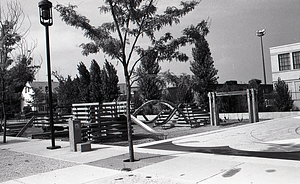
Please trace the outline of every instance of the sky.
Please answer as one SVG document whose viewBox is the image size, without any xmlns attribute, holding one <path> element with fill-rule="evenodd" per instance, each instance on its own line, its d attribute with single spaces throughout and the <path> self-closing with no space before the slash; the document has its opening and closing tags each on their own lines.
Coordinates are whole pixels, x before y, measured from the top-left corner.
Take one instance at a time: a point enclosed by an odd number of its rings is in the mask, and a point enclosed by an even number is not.
<svg viewBox="0 0 300 184">
<path fill-rule="evenodd" d="M 300 42 L 300 0 L 295 0 L 202 0 L 200 4 L 190 13 L 181 19 L 181 24 L 161 30 L 163 31 L 169 31 L 176 37 L 180 36 L 183 29 L 193 24 L 194 25 L 203 20 L 210 20 L 210 32 L 207 37 L 208 42 L 210 47 L 215 67 L 218 71 L 219 83 L 223 83 L 229 80 L 235 80 L 239 83 L 247 83 L 252 79 L 259 79 L 263 81 L 263 73 L 262 56 L 260 38 L 256 36 L 255 31 L 265 29 L 267 34 L 263 37 L 263 44 L 266 72 L 267 84 L 272 82 L 271 74 L 270 55 L 269 48 L 282 45 Z M 83 36 L 83 32 L 65 24 L 61 20 L 57 11 L 53 9 L 53 18 L 54 24 L 50 28 L 50 41 L 51 63 L 52 71 L 56 71 L 65 77 L 69 75 L 74 77 L 78 74 L 77 67 L 78 63 L 82 61 L 89 68 L 91 60 L 95 59 L 102 68 L 105 59 L 113 63 L 118 71 L 119 81 L 124 83 L 123 70 L 121 64 L 100 53 L 91 55 L 87 57 L 81 54 L 80 44 L 91 42 Z M 39 23 L 38 4 L 39 0 L 22 0 L 20 2 L 25 13 L 29 18 L 31 24 L 29 33 L 26 37 L 27 43 L 37 43 L 33 56 L 36 63 L 42 62 L 42 66 L 36 77 L 36 81 L 47 81 L 47 74 L 45 48 L 45 28 Z M 52 2 L 54 7 L 57 3 L 65 5 L 69 3 L 79 6 L 77 11 L 91 20 L 91 24 L 97 26 L 103 23 L 111 20 L 110 15 L 99 14 L 98 6 L 103 5 L 104 0 L 58 0 Z M 182 73 L 192 74 L 190 71 L 190 62 L 180 63 L 175 61 L 170 63 L 166 62 L 161 63 L 162 71 L 169 70 L 178 75 Z M 159 0 L 157 4 L 160 13 L 168 6 L 179 6 L 181 0 Z M 191 56 L 191 45 L 180 50 Z M 10 0 L 1 0 L 1 6 L 4 8 L 5 3 Z M 143 41 L 138 43 L 145 45 L 148 43 Z M 24 26 L 30 25 L 28 19 Z M 190 60 L 194 59 L 190 56 Z"/>
</svg>

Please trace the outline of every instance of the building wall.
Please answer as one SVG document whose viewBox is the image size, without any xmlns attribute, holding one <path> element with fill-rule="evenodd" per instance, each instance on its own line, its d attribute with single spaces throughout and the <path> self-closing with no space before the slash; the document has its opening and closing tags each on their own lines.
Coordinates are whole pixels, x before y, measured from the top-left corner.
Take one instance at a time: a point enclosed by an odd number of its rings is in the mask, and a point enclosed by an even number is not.
<svg viewBox="0 0 300 184">
<path fill-rule="evenodd" d="M 23 112 L 23 108 L 27 106 L 31 106 L 32 105 L 33 99 L 32 95 L 34 95 L 34 90 L 33 92 L 32 88 L 29 83 L 26 83 L 26 84 L 22 91 L 21 104 L 21 112 Z M 34 110 L 36 109 L 31 109 Z"/>
<path fill-rule="evenodd" d="M 300 108 L 300 68 L 296 68 L 294 67 L 294 63 L 295 61 L 293 57 L 293 53 L 300 52 L 300 43 L 293 43 L 295 44 L 281 45 L 283 46 L 271 47 L 270 50 L 271 61 L 272 77 L 272 82 L 275 83 L 278 79 L 279 78 L 287 83 L 289 87 L 289 89 L 292 95 L 292 99 L 294 100 L 294 105 Z M 288 69 L 280 70 L 280 66 L 279 61 L 280 63 L 279 56 L 279 55 L 283 54 L 287 54 L 289 55 L 289 59 L 290 69 Z"/>
</svg>

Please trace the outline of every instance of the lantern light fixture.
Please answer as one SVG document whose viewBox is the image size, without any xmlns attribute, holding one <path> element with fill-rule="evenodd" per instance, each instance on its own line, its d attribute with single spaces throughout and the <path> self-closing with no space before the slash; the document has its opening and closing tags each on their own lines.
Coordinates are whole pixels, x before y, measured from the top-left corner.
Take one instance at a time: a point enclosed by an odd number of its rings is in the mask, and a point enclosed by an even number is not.
<svg viewBox="0 0 300 184">
<path fill-rule="evenodd" d="M 40 19 L 40 23 L 45 26 L 51 26 L 53 24 L 52 11 L 52 3 L 50 1 L 46 0 L 43 0 L 38 3 Z"/>
</svg>

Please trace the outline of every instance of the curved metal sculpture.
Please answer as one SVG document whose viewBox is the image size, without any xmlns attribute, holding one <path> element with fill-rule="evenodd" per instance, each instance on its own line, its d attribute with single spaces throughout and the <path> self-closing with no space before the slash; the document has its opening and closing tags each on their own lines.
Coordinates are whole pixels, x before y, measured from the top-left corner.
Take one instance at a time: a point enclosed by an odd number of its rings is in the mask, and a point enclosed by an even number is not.
<svg viewBox="0 0 300 184">
<path fill-rule="evenodd" d="M 190 120 L 188 119 L 179 107 L 180 106 L 177 106 L 171 102 L 164 100 L 151 100 L 149 101 L 148 101 L 143 104 L 137 109 L 135 111 L 132 115 L 135 116 L 137 116 L 138 112 L 140 112 L 143 108 L 144 107 L 151 104 L 161 104 L 165 105 L 171 109 L 172 110 L 171 114 L 167 117 L 167 120 L 169 120 L 175 115 L 174 110 L 177 110 L 183 117 L 185 121 L 189 124 L 191 124 Z M 160 114 L 158 115 L 152 120 L 149 122 L 156 120 L 157 118 Z M 164 121 L 165 124 L 168 121 Z"/>
</svg>

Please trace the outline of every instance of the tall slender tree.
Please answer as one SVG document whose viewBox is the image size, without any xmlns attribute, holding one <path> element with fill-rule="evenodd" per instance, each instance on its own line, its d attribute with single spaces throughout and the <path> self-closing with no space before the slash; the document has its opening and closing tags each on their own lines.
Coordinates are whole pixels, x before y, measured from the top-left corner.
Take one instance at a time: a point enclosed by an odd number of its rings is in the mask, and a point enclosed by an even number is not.
<svg viewBox="0 0 300 184">
<path fill-rule="evenodd" d="M 130 81 L 136 65 L 146 54 L 145 49 L 139 46 L 138 45 L 138 40 L 142 37 L 148 37 L 152 46 L 148 48 L 157 51 L 159 60 L 170 60 L 177 59 L 183 61 L 187 61 L 188 57 L 178 51 L 179 47 L 185 45 L 188 39 L 174 39 L 170 33 L 167 33 L 159 39 L 155 38 L 155 33 L 165 27 L 180 23 L 180 18 L 186 15 L 194 9 L 200 2 L 195 0 L 185 2 L 181 2 L 181 8 L 176 8 L 175 6 L 167 7 L 163 14 L 157 14 L 157 0 L 130 0 L 126 1 L 105 0 L 105 5 L 100 7 L 100 13 L 110 13 L 112 17 L 113 21 L 104 23 L 101 26 L 97 27 L 91 25 L 89 19 L 79 14 L 74 10 L 76 6 L 68 5 L 70 6 L 57 5 L 55 10 L 59 11 L 62 20 L 67 24 L 83 30 L 85 36 L 91 40 L 91 42 L 86 44 L 80 44 L 83 49 L 83 54 L 87 55 L 91 53 L 98 53 L 101 49 L 104 53 L 112 58 L 117 60 L 122 64 L 127 88 L 127 125 L 128 133 L 129 153 L 130 161 L 134 161 L 134 156 L 132 138 L 130 110 L 131 92 L 131 85 Z M 138 57 L 133 57 L 135 50 Z"/>
<path fill-rule="evenodd" d="M 85 65 L 83 62 L 80 62 L 77 66 L 78 74 L 79 72 L 79 79 L 80 83 L 79 87 L 80 97 L 81 101 L 87 103 L 91 102 L 90 97 L 90 92 L 89 88 L 90 82 L 90 74 Z"/>
<path fill-rule="evenodd" d="M 103 67 L 102 74 L 102 88 L 105 102 L 111 102 L 118 99 L 119 95 L 119 89 L 118 85 L 119 79 L 117 73 L 117 71 L 111 63 L 106 60 Z"/>
<path fill-rule="evenodd" d="M 103 87 L 102 77 L 102 73 L 100 68 L 98 64 L 95 60 L 93 60 L 91 61 L 90 72 L 90 83 L 89 87 L 90 91 L 90 98 L 91 102 L 97 102 L 102 103 L 103 101 L 103 92 L 102 85 Z"/>
<path fill-rule="evenodd" d="M 216 76 L 218 71 L 214 66 L 214 62 L 210 50 L 209 45 L 205 37 L 206 37 L 209 32 L 208 21 L 201 21 L 197 26 L 193 26 L 193 25 L 188 28 L 184 30 L 184 35 L 185 34 L 194 42 L 195 46 L 192 50 L 193 60 L 191 63 L 190 71 L 194 74 L 195 83 L 195 87 L 194 89 L 198 94 L 199 105 L 206 110 L 208 107 L 208 100 L 207 93 L 213 90 L 212 86 L 217 83 L 218 77 Z"/>
</svg>

